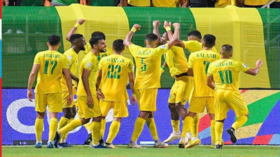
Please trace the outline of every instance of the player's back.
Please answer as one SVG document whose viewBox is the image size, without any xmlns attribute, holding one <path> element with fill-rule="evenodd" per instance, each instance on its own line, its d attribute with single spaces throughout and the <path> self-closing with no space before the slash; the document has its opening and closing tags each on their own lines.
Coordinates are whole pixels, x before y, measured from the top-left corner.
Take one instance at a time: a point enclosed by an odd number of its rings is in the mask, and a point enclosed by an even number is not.
<svg viewBox="0 0 280 157">
<path fill-rule="evenodd" d="M 212 75 L 213 73 L 213 77 L 215 82 L 215 89 L 219 89 L 234 90 L 238 91 L 239 90 L 239 86 L 238 77 L 239 71 L 247 71 L 249 68 L 243 63 L 242 62 L 231 59 L 221 59 L 211 63 L 208 74 L 210 71 Z"/>
<path fill-rule="evenodd" d="M 100 86 L 101 90 L 105 97 L 105 100 L 110 101 L 124 101 L 128 99 L 127 95 L 126 86 L 129 79 L 128 74 L 128 73 L 133 71 L 132 70 L 133 64 L 131 60 L 123 56 L 116 54 L 115 54 L 102 58 L 99 65 L 99 69 L 102 70 L 102 78 Z"/>
<path fill-rule="evenodd" d="M 221 58 L 220 54 L 217 54 L 217 53 L 210 50 L 202 50 L 191 54 L 189 60 L 189 68 L 191 68 L 193 69 L 194 81 L 194 93 L 193 93 L 195 97 L 204 97 L 213 96 L 214 94 L 212 89 L 207 86 L 207 70 L 210 64 L 211 63 Z"/>
<path fill-rule="evenodd" d="M 203 48 L 202 43 L 195 40 L 190 40 L 188 41 L 183 41 L 185 48 L 186 49 L 191 53 L 203 50 Z M 214 46 L 213 48 L 212 46 L 212 51 L 217 52 L 215 53 L 219 53 Z"/>
<path fill-rule="evenodd" d="M 70 72 L 74 75 L 78 77 L 78 54 L 73 50 L 75 49 L 72 48 L 68 49 L 68 50 L 64 52 L 64 54 L 68 60 L 68 61 L 70 65 L 69 70 L 70 68 Z M 65 78 L 65 77 L 64 75 L 61 79 L 61 83 L 62 91 L 66 91 L 68 90 Z M 76 86 L 77 86 L 77 82 L 73 80 L 72 79 L 72 84 Z"/>
<path fill-rule="evenodd" d="M 129 49 L 133 56 L 135 60 L 136 64 L 136 75 L 135 88 L 138 89 L 143 89 L 160 88 L 160 74 L 161 58 L 162 54 L 166 53 L 168 49 L 168 45 L 167 44 L 159 46 L 160 47 L 154 48 L 146 48 L 132 44 L 130 46 L 129 44 Z"/>
<path fill-rule="evenodd" d="M 37 79 L 37 84 L 35 90 L 36 93 L 52 93 L 61 92 L 62 90 L 60 84 L 60 80 L 63 74 L 62 73 L 63 68 L 68 68 L 68 62 L 65 55 L 62 54 L 56 51 L 52 51 L 49 50 L 40 52 L 36 55 L 34 63 L 36 64 L 40 64 L 40 66 Z"/>
</svg>

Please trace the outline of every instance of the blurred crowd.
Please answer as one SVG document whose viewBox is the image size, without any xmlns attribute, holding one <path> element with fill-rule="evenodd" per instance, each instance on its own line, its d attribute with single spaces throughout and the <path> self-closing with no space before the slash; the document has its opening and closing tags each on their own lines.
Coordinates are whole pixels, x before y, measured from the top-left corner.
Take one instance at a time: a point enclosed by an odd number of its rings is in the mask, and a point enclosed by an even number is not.
<svg viewBox="0 0 280 157">
<path fill-rule="evenodd" d="M 266 5 L 270 8 L 280 8 L 280 0 L 3 0 L 3 6 L 65 6 L 70 5 L 74 3 L 79 3 L 83 5 L 94 6 L 104 6 L 137 7 L 224 7 L 228 5 L 235 5 L 239 7 L 253 7 L 258 8 L 262 7 Z"/>
</svg>

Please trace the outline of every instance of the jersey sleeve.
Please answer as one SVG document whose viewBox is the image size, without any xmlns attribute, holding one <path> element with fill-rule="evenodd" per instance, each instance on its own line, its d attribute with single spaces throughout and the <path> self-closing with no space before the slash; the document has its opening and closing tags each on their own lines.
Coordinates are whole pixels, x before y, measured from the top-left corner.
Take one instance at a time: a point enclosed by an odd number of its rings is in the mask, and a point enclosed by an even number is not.
<svg viewBox="0 0 280 157">
<path fill-rule="evenodd" d="M 130 44 L 128 48 L 129 48 L 130 53 L 134 56 L 135 56 L 141 47 L 141 46 L 136 45 L 134 44 Z"/>
<path fill-rule="evenodd" d="M 185 49 L 186 49 L 192 53 L 193 52 L 195 52 L 193 50 L 201 47 L 202 50 L 201 42 L 200 44 L 198 41 L 192 40 L 188 40 L 190 41 L 183 41 L 183 43 L 185 47 Z"/>
<path fill-rule="evenodd" d="M 74 63 L 75 59 L 73 56 L 74 55 L 68 54 L 66 54 L 66 56 L 70 65 L 70 66 Z"/>
<path fill-rule="evenodd" d="M 35 57 L 33 65 L 34 64 L 40 64 L 41 57 L 39 56 L 41 56 L 40 53 L 37 53 Z"/>
<path fill-rule="evenodd" d="M 133 72 L 133 64 L 132 60 L 129 60 L 128 65 L 128 72 Z"/>
<path fill-rule="evenodd" d="M 250 69 L 246 64 L 240 61 L 238 63 L 238 69 L 243 72 L 245 72 Z"/>
<path fill-rule="evenodd" d="M 84 61 L 85 63 L 83 66 L 84 69 L 91 70 L 93 67 L 94 62 L 93 64 L 92 61 L 89 59 L 87 59 Z"/>
<path fill-rule="evenodd" d="M 193 68 L 193 66 L 194 54 L 192 53 L 189 57 L 188 68 Z"/>
<path fill-rule="evenodd" d="M 69 69 L 70 65 L 70 64 L 66 56 L 64 55 L 62 55 L 62 65 L 63 63 L 62 68 L 64 69 L 67 68 L 65 69 Z"/>
<path fill-rule="evenodd" d="M 159 55 L 160 56 L 165 53 L 167 53 L 169 49 L 168 44 L 163 44 L 165 45 L 157 46 L 159 47 L 155 48 L 154 53 L 155 55 Z"/>
<path fill-rule="evenodd" d="M 209 66 L 209 67 L 207 71 L 207 76 L 213 76 L 214 68 L 214 64 L 212 62 Z"/>
</svg>

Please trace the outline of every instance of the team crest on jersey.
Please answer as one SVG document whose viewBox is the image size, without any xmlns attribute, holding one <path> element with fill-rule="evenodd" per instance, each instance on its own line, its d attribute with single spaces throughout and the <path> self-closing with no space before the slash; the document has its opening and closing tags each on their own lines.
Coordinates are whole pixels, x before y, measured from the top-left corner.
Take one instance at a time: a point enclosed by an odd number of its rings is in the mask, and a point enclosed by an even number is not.
<svg viewBox="0 0 280 157">
<path fill-rule="evenodd" d="M 246 69 L 248 66 L 244 63 L 243 64 L 243 65 Z"/>
<path fill-rule="evenodd" d="M 87 68 L 90 68 L 92 64 L 91 62 L 88 62 L 86 65 Z"/>
<path fill-rule="evenodd" d="M 73 56 L 69 55 L 67 57 L 70 62 L 72 58 L 72 57 Z"/>
<path fill-rule="evenodd" d="M 160 48 L 165 49 L 166 49 L 166 45 L 161 45 Z"/>
</svg>

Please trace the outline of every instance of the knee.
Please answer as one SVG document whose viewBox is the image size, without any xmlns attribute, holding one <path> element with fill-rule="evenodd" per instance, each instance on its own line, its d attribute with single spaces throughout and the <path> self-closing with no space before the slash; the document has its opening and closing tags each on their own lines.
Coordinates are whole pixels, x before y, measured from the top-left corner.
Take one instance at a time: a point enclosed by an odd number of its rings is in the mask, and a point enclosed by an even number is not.
<svg viewBox="0 0 280 157">
<path fill-rule="evenodd" d="M 37 112 L 37 118 L 44 119 L 45 115 L 45 112 Z"/>
<path fill-rule="evenodd" d="M 71 112 L 65 112 L 64 115 L 65 118 L 70 119 L 71 119 L 73 115 L 72 114 Z"/>
<path fill-rule="evenodd" d="M 176 105 L 173 103 L 169 103 L 169 105 L 168 106 L 171 111 L 177 110 L 176 109 Z"/>
</svg>

